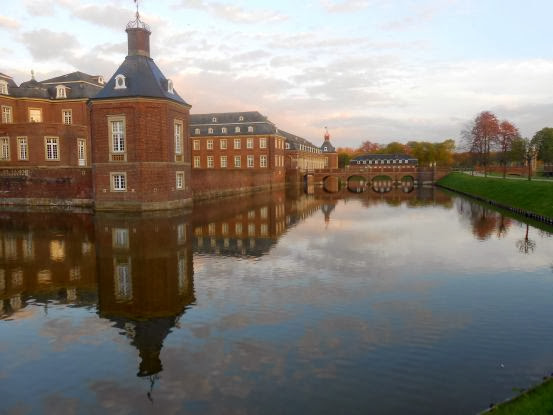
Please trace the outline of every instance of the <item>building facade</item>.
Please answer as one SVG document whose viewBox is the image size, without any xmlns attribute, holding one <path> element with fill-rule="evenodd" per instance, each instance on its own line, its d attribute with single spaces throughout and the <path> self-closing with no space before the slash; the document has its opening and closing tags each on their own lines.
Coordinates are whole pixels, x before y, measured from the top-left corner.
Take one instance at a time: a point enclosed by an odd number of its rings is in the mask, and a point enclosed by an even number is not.
<svg viewBox="0 0 553 415">
<path fill-rule="evenodd" d="M 418 159 L 408 155 L 402 154 L 367 154 L 365 155 L 358 156 L 350 160 L 349 167 L 361 167 L 383 169 L 412 169 L 418 167 Z"/>
<path fill-rule="evenodd" d="M 0 204 L 56 205 L 93 207 L 100 211 L 140 211 L 178 208 L 191 204 L 193 198 L 203 198 L 284 186 L 287 179 L 297 181 L 305 171 L 334 167 L 334 150 L 327 136 L 322 147 L 317 147 L 307 140 L 281 130 L 257 111 L 189 115 L 191 106 L 175 91 L 171 80 L 164 76 L 150 55 L 150 29 L 137 15 L 127 26 L 128 54 L 123 62 L 107 82 L 100 76 L 76 72 L 38 82 L 34 77 L 18 86 L 11 77 L 0 73 Z"/>
</svg>

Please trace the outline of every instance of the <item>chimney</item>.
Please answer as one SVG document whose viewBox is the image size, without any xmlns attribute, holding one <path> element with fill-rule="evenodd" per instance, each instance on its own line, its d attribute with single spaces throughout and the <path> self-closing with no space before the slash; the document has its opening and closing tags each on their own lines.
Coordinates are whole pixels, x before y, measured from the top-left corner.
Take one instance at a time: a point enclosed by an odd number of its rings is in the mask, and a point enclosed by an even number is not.
<svg viewBox="0 0 553 415">
<path fill-rule="evenodd" d="M 128 56 L 141 56 L 150 57 L 150 36 L 151 32 L 147 29 L 142 27 L 127 27 L 126 31 L 128 35 Z"/>
</svg>

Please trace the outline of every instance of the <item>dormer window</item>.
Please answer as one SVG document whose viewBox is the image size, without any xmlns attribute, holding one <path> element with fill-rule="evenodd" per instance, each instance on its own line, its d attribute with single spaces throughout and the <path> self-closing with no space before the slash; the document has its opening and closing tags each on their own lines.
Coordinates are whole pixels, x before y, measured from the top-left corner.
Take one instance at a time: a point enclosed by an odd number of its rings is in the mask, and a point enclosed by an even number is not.
<svg viewBox="0 0 553 415">
<path fill-rule="evenodd" d="M 213 117 L 212 120 L 213 123 L 216 123 L 217 122 L 217 118 L 215 117 Z"/>
<path fill-rule="evenodd" d="M 120 74 L 118 74 L 115 78 L 115 85 L 114 89 L 126 89 L 126 78 L 124 75 Z"/>
<path fill-rule="evenodd" d="M 195 130 L 195 134 L 198 135 L 200 134 L 200 128 L 196 128 Z"/>
<path fill-rule="evenodd" d="M 235 133 L 240 133 L 241 131 L 240 127 L 235 127 Z"/>
<path fill-rule="evenodd" d="M 243 116 L 239 116 L 239 121 L 241 121 L 239 122 L 244 121 L 244 117 Z"/>
<path fill-rule="evenodd" d="M 7 81 L 1 80 L 0 81 L 0 94 L 8 95 L 8 85 Z"/>
<path fill-rule="evenodd" d="M 101 76 L 99 76 L 97 82 L 99 83 L 97 84 L 104 85 L 105 82 L 103 77 Z"/>
<path fill-rule="evenodd" d="M 56 98 L 58 99 L 62 99 L 67 98 L 66 93 L 66 89 L 63 85 L 59 85 L 57 86 L 56 87 Z"/>
<path fill-rule="evenodd" d="M 249 126 L 248 128 L 248 132 L 251 133 L 255 132 L 254 131 L 254 130 L 253 126 Z"/>
<path fill-rule="evenodd" d="M 174 89 L 172 80 L 168 80 L 167 85 L 168 92 L 172 94 L 174 93 Z"/>
<path fill-rule="evenodd" d="M 324 151 L 328 151 L 328 147 L 326 146 L 324 146 Z"/>
<path fill-rule="evenodd" d="M 222 127 L 221 131 L 223 135 L 224 134 L 227 134 L 227 127 Z"/>
<path fill-rule="evenodd" d="M 214 131 L 213 128 L 208 128 L 208 134 L 213 134 Z"/>
</svg>

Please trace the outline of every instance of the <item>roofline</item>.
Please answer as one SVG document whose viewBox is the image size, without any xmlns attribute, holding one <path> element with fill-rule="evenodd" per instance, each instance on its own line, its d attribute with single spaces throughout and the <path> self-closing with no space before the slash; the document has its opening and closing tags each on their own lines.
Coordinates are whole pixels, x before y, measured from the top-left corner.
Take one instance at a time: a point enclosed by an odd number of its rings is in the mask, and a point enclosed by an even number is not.
<svg viewBox="0 0 553 415">
<path fill-rule="evenodd" d="M 103 89 L 104 85 L 96 84 L 87 81 L 77 80 L 75 81 L 71 81 L 55 82 L 46 82 L 42 81 L 41 83 L 45 85 L 58 85 L 62 84 L 79 83 L 84 83 L 95 86 Z"/>
<path fill-rule="evenodd" d="M 180 102 L 169 98 L 161 97 L 134 96 L 128 96 L 124 97 L 114 97 L 96 98 L 98 97 L 88 98 L 91 104 L 97 101 L 110 102 L 108 101 L 117 102 L 123 100 L 130 100 L 161 101 L 165 101 L 191 109 L 192 105 L 185 103 Z"/>
<path fill-rule="evenodd" d="M 276 125 L 269 121 L 256 121 L 248 122 L 244 121 L 242 122 L 238 122 L 218 123 L 189 123 L 190 126 L 214 126 L 235 125 L 242 125 L 261 124 L 270 124 L 274 126 L 274 125 Z M 192 118 L 192 113 L 191 116 Z"/>
</svg>

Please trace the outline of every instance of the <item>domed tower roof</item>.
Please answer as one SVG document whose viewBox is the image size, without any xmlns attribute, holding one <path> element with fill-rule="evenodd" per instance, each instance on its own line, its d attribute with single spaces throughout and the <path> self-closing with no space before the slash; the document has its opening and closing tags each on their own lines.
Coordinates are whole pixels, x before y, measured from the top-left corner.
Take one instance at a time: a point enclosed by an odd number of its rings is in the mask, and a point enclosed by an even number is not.
<svg viewBox="0 0 553 415">
<path fill-rule="evenodd" d="M 330 139 L 330 135 L 327 127 L 325 127 L 325 130 L 324 141 L 320 148 L 321 149 L 323 153 L 335 153 L 336 151 L 335 147 L 331 144 Z"/>
<path fill-rule="evenodd" d="M 173 87 L 172 81 L 166 78 L 150 56 L 150 28 L 141 19 L 137 11 L 136 19 L 128 23 L 126 29 L 128 37 L 128 54 L 124 61 L 104 87 L 94 99 L 106 99 L 135 97 L 162 98 L 171 100 L 188 106 Z"/>
</svg>

